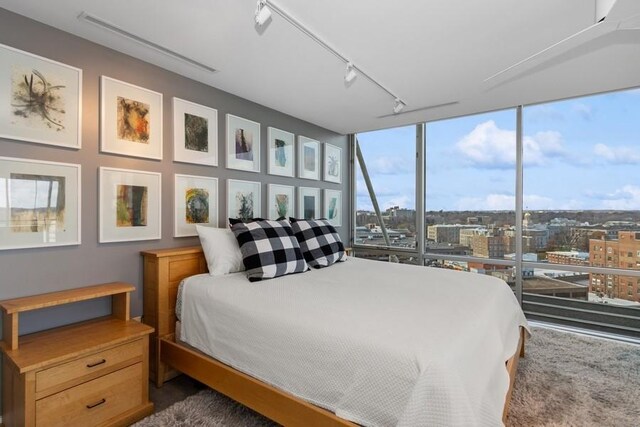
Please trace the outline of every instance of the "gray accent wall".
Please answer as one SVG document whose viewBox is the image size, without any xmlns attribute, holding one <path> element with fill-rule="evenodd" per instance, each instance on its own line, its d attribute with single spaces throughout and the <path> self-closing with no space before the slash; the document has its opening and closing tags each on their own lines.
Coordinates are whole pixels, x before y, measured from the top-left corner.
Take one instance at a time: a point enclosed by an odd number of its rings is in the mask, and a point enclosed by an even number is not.
<svg viewBox="0 0 640 427">
<path fill-rule="evenodd" d="M 122 281 L 134 284 L 138 290 L 132 295 L 132 316 L 142 315 L 142 260 L 139 251 L 197 245 L 198 237 L 174 238 L 174 173 L 215 177 L 219 179 L 218 212 L 221 226 L 225 226 L 227 178 L 262 182 L 262 212 L 266 216 L 267 183 L 337 189 L 342 190 L 342 226 L 339 230 L 343 241 L 347 242 L 350 217 L 346 212 L 349 200 L 348 146 L 347 137 L 200 83 L 0 8 L 0 43 L 83 69 L 83 88 L 82 149 L 75 150 L 40 144 L 0 139 L 0 156 L 82 164 L 81 245 L 0 251 L 0 300 L 114 281 Z M 163 94 L 163 159 L 159 161 L 101 153 L 99 149 L 99 91 L 101 74 Z M 100 166 L 158 172 L 162 172 L 162 239 L 156 240 L 98 244 L 98 170 Z M 267 175 L 267 130 L 269 126 L 284 130 L 300 135 L 342 147 L 342 184 Z M 218 109 L 218 168 L 173 162 L 172 113 L 172 96 Z M 261 123 L 261 174 L 225 169 L 225 117 L 228 113 Z M 20 317 L 21 334 L 45 329 L 109 313 L 110 307 L 108 300 L 97 300 L 27 313 Z M 298 96 L 293 93 L 283 93 L 282 96 Z"/>
</svg>

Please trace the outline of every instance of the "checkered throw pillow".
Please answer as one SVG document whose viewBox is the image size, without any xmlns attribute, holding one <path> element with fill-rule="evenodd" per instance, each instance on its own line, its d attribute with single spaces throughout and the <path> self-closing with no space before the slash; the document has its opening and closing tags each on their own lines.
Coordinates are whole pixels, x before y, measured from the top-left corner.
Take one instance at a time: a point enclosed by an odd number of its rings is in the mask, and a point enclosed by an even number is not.
<svg viewBox="0 0 640 427">
<path fill-rule="evenodd" d="M 243 262 L 246 269 L 247 276 L 251 282 L 277 277 L 288 274 L 307 271 L 308 267 L 291 227 L 286 221 L 261 220 L 245 223 L 232 224 L 231 228 L 238 242 L 243 258 Z"/>
<path fill-rule="evenodd" d="M 336 262 L 346 260 L 346 255 L 343 244 L 335 228 L 326 219 L 308 220 L 290 218 L 291 223 L 291 227 L 300 245 L 305 259 L 310 267 L 319 268 L 329 266 Z"/>
</svg>

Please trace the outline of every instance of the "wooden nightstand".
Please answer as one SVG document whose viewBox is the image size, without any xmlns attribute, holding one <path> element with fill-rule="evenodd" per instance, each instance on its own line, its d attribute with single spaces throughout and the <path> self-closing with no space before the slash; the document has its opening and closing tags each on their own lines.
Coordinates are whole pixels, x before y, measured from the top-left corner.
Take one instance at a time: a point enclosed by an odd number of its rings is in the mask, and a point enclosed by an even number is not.
<svg viewBox="0 0 640 427">
<path fill-rule="evenodd" d="M 148 399 L 148 338 L 153 328 L 130 319 L 130 293 L 135 287 L 124 283 L 110 283 L 71 290 L 1 301 L 0 306 L 3 316 L 3 341 L 0 346 L 5 354 L 3 361 L 3 421 L 5 426 L 104 426 L 127 425 L 152 413 L 153 405 Z M 112 315 L 24 336 L 18 338 L 18 314 L 22 312 L 107 296 L 112 296 Z"/>
</svg>

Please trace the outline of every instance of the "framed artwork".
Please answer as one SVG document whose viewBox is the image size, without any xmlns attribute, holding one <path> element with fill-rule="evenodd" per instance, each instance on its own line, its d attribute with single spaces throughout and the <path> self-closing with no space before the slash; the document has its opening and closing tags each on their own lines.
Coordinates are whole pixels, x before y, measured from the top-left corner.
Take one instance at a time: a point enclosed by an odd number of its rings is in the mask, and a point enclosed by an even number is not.
<svg viewBox="0 0 640 427">
<path fill-rule="evenodd" d="M 298 192 L 298 217 L 305 219 L 316 219 L 321 216 L 320 205 L 320 189 L 307 187 L 299 187 Z"/>
<path fill-rule="evenodd" d="M 161 173 L 112 168 L 100 167 L 99 172 L 99 243 L 126 241 L 161 239 Z"/>
<path fill-rule="evenodd" d="M 324 180 L 329 182 L 340 183 L 342 182 L 342 148 L 326 143 L 324 145 Z"/>
<path fill-rule="evenodd" d="M 229 114 L 226 114 L 226 132 L 227 146 L 226 167 L 232 169 L 236 169 L 253 172 L 260 172 L 260 124 L 252 121 Z"/>
<path fill-rule="evenodd" d="M 262 216 L 261 205 L 261 182 L 234 180 L 228 179 L 227 182 L 227 217 L 245 220 L 253 218 L 258 218 Z"/>
<path fill-rule="evenodd" d="M 323 217 L 327 219 L 333 226 L 337 227 L 341 226 L 342 210 L 342 192 L 338 190 L 324 189 L 324 213 Z"/>
<path fill-rule="evenodd" d="M 81 166 L 77 164 L 70 164 L 5 157 L 0 157 L 0 250 L 53 246 L 76 245 L 81 244 Z"/>
<path fill-rule="evenodd" d="M 316 180 L 320 180 L 320 156 L 319 152 L 320 148 L 320 142 L 303 136 L 298 136 L 298 170 L 299 168 L 298 176 L 301 178 Z"/>
<path fill-rule="evenodd" d="M 294 177 L 295 152 L 294 139 L 294 134 L 272 127 L 268 127 L 268 174 L 277 175 L 290 177 Z"/>
<path fill-rule="evenodd" d="M 286 218 L 295 216 L 294 210 L 295 208 L 295 190 L 294 186 L 270 184 L 268 186 L 268 196 L 267 200 L 268 210 L 268 219 L 272 219 L 275 220 L 282 217 Z"/>
<path fill-rule="evenodd" d="M 101 76 L 101 94 L 100 119 L 101 133 L 100 140 L 102 152 L 154 159 L 162 159 L 163 98 L 161 93 L 156 92 L 104 76 Z"/>
<path fill-rule="evenodd" d="M 82 85 L 82 70 L 65 64 L 0 44 L 0 137 L 11 139 L 78 149 L 81 149 Z"/>
<path fill-rule="evenodd" d="M 195 224 L 206 224 L 213 227 L 218 227 L 218 179 L 209 177 L 175 174 L 174 202 L 174 237 L 197 236 Z"/>
<path fill-rule="evenodd" d="M 217 112 L 218 110 L 173 97 L 173 106 L 174 161 L 213 166 L 218 166 L 218 135 Z"/>
</svg>

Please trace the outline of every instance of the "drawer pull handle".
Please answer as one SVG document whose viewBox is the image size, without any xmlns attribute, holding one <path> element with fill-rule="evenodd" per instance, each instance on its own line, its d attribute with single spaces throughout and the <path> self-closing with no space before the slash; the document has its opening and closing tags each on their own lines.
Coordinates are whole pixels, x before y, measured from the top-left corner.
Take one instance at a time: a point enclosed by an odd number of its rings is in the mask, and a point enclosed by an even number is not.
<svg viewBox="0 0 640 427">
<path fill-rule="evenodd" d="M 87 364 L 86 366 L 87 368 L 91 368 L 102 364 L 106 363 L 106 359 L 103 359 L 99 361 L 91 364 Z"/>
<path fill-rule="evenodd" d="M 105 403 L 106 401 L 107 400 L 103 398 L 98 402 L 90 405 L 86 405 L 87 410 L 88 409 L 92 409 L 96 407 Z"/>
</svg>

